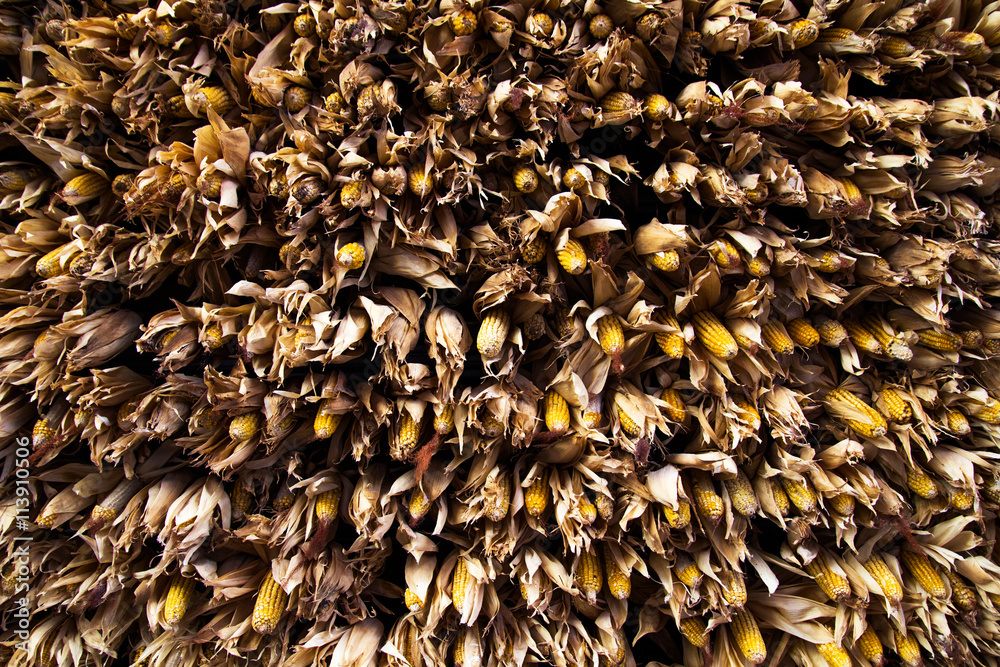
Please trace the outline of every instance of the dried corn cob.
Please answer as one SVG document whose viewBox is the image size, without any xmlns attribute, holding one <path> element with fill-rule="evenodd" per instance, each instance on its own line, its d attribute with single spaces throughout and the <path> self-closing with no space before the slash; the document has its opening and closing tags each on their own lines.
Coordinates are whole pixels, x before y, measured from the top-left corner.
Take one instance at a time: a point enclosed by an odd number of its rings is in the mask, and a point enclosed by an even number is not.
<svg viewBox="0 0 1000 667">
<path fill-rule="evenodd" d="M 513 178 L 515 186 L 520 192 L 527 194 L 533 192 L 537 189 L 539 182 L 537 171 L 532 166 L 520 165 L 513 170 Z M 540 241 L 544 244 L 544 240 L 536 236 L 536 240 Z M 534 263 L 541 260 L 541 258 L 534 260 L 528 260 Z M 544 256 L 544 245 L 543 248 L 543 252 L 542 259 Z"/>
<path fill-rule="evenodd" d="M 870 331 L 859 322 L 852 319 L 845 319 L 842 324 L 848 333 L 853 344 L 860 350 L 875 355 L 883 355 L 885 351 L 881 344 Z"/>
<path fill-rule="evenodd" d="M 451 591 L 451 595 L 453 606 L 459 614 L 463 614 L 468 600 L 468 596 L 471 580 L 466 559 L 460 556 L 456 562 L 452 576 Z"/>
<path fill-rule="evenodd" d="M 115 520 L 125 508 L 129 502 L 143 486 L 142 480 L 136 478 L 121 480 L 108 495 L 97 505 L 91 511 L 89 525 L 97 530 Z"/>
<path fill-rule="evenodd" d="M 499 490 L 499 494 L 488 498 L 484 506 L 486 517 L 493 521 L 501 521 L 507 516 L 509 509 L 511 490 L 511 478 L 510 474 L 501 472 L 497 477 L 497 486 Z"/>
<path fill-rule="evenodd" d="M 338 427 L 343 418 L 343 414 L 336 414 L 329 411 L 333 409 L 333 399 L 325 399 L 321 402 L 313 423 L 314 434 L 317 439 L 326 439 L 331 437 Z"/>
<path fill-rule="evenodd" d="M 264 418 L 262 414 L 258 412 L 251 412 L 236 417 L 230 422 L 229 431 L 230 438 L 235 442 L 243 442 L 248 440 L 257 435 L 264 423 Z"/>
<path fill-rule="evenodd" d="M 677 390 L 671 387 L 667 387 L 661 393 L 660 400 L 667 404 L 666 411 L 667 416 L 671 421 L 679 423 L 684 422 L 687 416 L 686 405 L 682 396 Z"/>
<path fill-rule="evenodd" d="M 905 424 L 910 422 L 912 418 L 912 410 L 909 405 L 899 394 L 896 390 L 890 387 L 884 387 L 880 393 L 887 409 L 887 416 L 897 423 Z"/>
<path fill-rule="evenodd" d="M 680 621 L 679 629 L 683 637 L 693 646 L 697 648 L 702 648 L 708 643 L 709 635 L 705 621 L 700 617 L 688 617 Z"/>
<path fill-rule="evenodd" d="M 789 354 L 794 352 L 794 343 L 792 339 L 781 324 L 775 321 L 768 321 L 763 324 L 761 328 L 762 339 L 775 354 Z"/>
<path fill-rule="evenodd" d="M 808 321 L 803 318 L 797 318 L 788 322 L 786 326 L 787 332 L 795 343 L 804 347 L 809 348 L 816 346 L 820 341 L 820 334 Z"/>
<path fill-rule="evenodd" d="M 745 474 L 740 470 L 735 478 L 723 481 L 727 490 L 733 507 L 737 512 L 746 517 L 753 517 L 759 510 L 759 504 L 755 492 L 751 483 Z"/>
<path fill-rule="evenodd" d="M 830 667 L 851 667 L 852 663 L 850 656 L 846 650 L 838 643 L 816 644 L 817 650 L 827 662 Z"/>
<path fill-rule="evenodd" d="M 948 429 L 953 433 L 960 436 L 969 434 L 971 431 L 971 427 L 965 415 L 959 411 L 954 409 L 950 409 L 946 411 L 945 420 Z"/>
<path fill-rule="evenodd" d="M 882 667 L 885 660 L 884 651 L 880 641 L 869 624 L 863 633 L 855 642 L 855 646 L 868 661 L 875 667 Z"/>
<path fill-rule="evenodd" d="M 946 597 L 946 592 L 944 583 L 931 564 L 927 556 L 905 549 L 900 554 L 900 559 L 908 572 L 932 597 L 942 599 Z"/>
<path fill-rule="evenodd" d="M 816 326 L 817 330 L 820 335 L 820 339 L 823 345 L 831 347 L 838 347 L 849 337 L 849 333 L 841 323 L 828 319 L 821 319 Z"/>
<path fill-rule="evenodd" d="M 976 496 L 972 490 L 963 488 L 959 488 L 954 490 L 949 497 L 949 503 L 952 508 L 958 511 L 966 511 L 972 508 L 975 504 Z"/>
<path fill-rule="evenodd" d="M 364 247 L 358 243 L 351 242 L 345 245 L 337 252 L 336 259 L 339 264 L 348 270 L 354 270 L 359 269 L 364 265 L 366 258 L 366 252 Z"/>
<path fill-rule="evenodd" d="M 548 486 L 549 474 L 548 469 L 542 469 L 525 491 L 525 498 L 524 503 L 529 515 L 535 517 L 540 517 L 547 507 L 549 502 L 549 490 Z"/>
<path fill-rule="evenodd" d="M 918 667 L 923 664 L 919 643 L 908 633 L 901 633 L 897 628 L 893 627 L 893 631 L 896 645 L 896 651 L 904 665 L 907 667 Z"/>
<path fill-rule="evenodd" d="M 954 571 L 947 571 L 946 574 L 949 580 L 952 590 L 951 599 L 955 606 L 966 612 L 972 612 L 978 608 L 976 596 L 972 589 L 966 585 L 964 581 Z"/>
<path fill-rule="evenodd" d="M 989 424 L 1000 424 L 1000 401 L 992 397 L 988 397 L 986 404 L 973 415 L 976 418 Z"/>
<path fill-rule="evenodd" d="M 930 349 L 948 352 L 956 352 L 962 348 L 962 339 L 959 335 L 948 332 L 942 332 L 929 329 L 917 332 L 919 344 Z"/>
<path fill-rule="evenodd" d="M 677 508 L 675 509 L 667 505 L 663 505 L 663 512 L 666 519 L 671 528 L 678 530 L 682 530 L 686 528 L 690 525 L 691 515 L 691 507 L 689 503 L 683 499 L 679 499 Z"/>
<path fill-rule="evenodd" d="M 272 573 L 268 570 L 260 586 L 252 614 L 252 627 L 257 633 L 265 635 L 273 633 L 277 626 L 288 605 L 289 596 L 273 577 Z"/>
<path fill-rule="evenodd" d="M 605 544 L 604 554 L 605 574 L 610 592 L 616 599 L 623 600 L 628 599 L 631 591 L 631 581 L 629 575 L 618 564 L 615 560 L 611 549 Z"/>
<path fill-rule="evenodd" d="M 830 599 L 836 602 L 841 602 L 851 597 L 851 588 L 846 578 L 832 570 L 824 554 L 818 553 L 816 558 L 804 566 L 807 573 L 814 578 L 817 584 Z"/>
<path fill-rule="evenodd" d="M 985 342 L 985 337 L 981 331 L 972 329 L 974 330 L 965 330 L 958 333 L 962 340 L 962 348 L 972 350 L 979 349 Z"/>
<path fill-rule="evenodd" d="M 868 438 L 877 438 L 885 435 L 887 431 L 887 424 L 881 414 L 872 408 L 866 403 L 852 393 L 842 389 L 834 389 L 826 394 L 826 400 L 831 402 L 835 401 L 844 403 L 867 416 L 867 421 L 849 418 L 842 419 L 846 425 L 861 435 Z"/>
<path fill-rule="evenodd" d="M 683 357 L 686 348 L 684 339 L 682 335 L 678 333 L 656 332 L 655 337 L 657 343 L 665 355 L 672 359 L 679 359 Z M 679 330 L 680 327 L 675 318 L 671 315 L 659 311 L 656 316 L 656 320 L 661 323 Z"/>
<path fill-rule="evenodd" d="M 575 239 L 569 238 L 566 243 L 564 248 L 556 252 L 557 259 L 562 268 L 570 275 L 578 275 L 584 272 L 587 267 L 587 257 L 583 246 Z"/>
<path fill-rule="evenodd" d="M 855 501 L 854 497 L 848 494 L 838 494 L 829 498 L 829 502 L 831 509 L 838 514 L 846 517 L 852 515 L 855 507 Z"/>
<path fill-rule="evenodd" d="M 908 361 L 912 359 L 913 353 L 911 349 L 900 336 L 886 330 L 886 326 L 878 315 L 874 314 L 868 314 L 862 320 L 862 324 L 872 335 L 879 343 L 881 347 L 890 357 L 903 361 Z"/>
<path fill-rule="evenodd" d="M 708 253 L 722 270 L 739 268 L 741 262 L 741 258 L 737 249 L 728 239 L 719 239 L 708 246 Z"/>
<path fill-rule="evenodd" d="M 467 8 L 452 15 L 450 21 L 452 29 L 456 36 L 465 36 L 472 35 L 478 27 L 478 18 L 474 12 Z"/>
<path fill-rule="evenodd" d="M 689 588 L 694 589 L 698 588 L 703 578 L 703 574 L 693 560 L 686 554 L 682 552 L 678 556 L 673 568 L 674 576 Z"/>
<path fill-rule="evenodd" d="M 768 484 L 772 493 L 773 500 L 779 512 L 782 517 L 789 515 L 791 507 L 790 500 L 783 487 L 783 485 L 779 479 L 773 477 L 768 479 Z"/>
<path fill-rule="evenodd" d="M 743 607 L 747 600 L 747 591 L 745 581 L 741 572 L 733 570 L 723 577 L 723 585 L 722 589 L 723 597 L 729 605 L 738 608 Z"/>
<path fill-rule="evenodd" d="M 548 244 L 544 238 L 538 236 L 524 244 L 521 250 L 522 258 L 527 262 L 531 264 L 537 263 L 543 261 L 547 255 Z"/>
<path fill-rule="evenodd" d="M 506 339 L 510 324 L 510 315 L 501 309 L 493 309 L 485 315 L 477 337 L 477 347 L 481 355 L 488 358 L 496 357 L 500 352 L 503 344 Z"/>
<path fill-rule="evenodd" d="M 592 550 L 584 549 L 577 558 L 575 579 L 577 588 L 584 594 L 590 604 L 595 604 L 598 596 L 603 586 L 603 575 L 598 557 Z"/>
<path fill-rule="evenodd" d="M 702 311 L 694 315 L 693 320 L 696 333 L 701 343 L 714 355 L 724 360 L 734 359 L 738 352 L 738 347 L 732 335 L 719 320 L 715 314 L 709 311 Z"/>
<path fill-rule="evenodd" d="M 918 496 L 925 499 L 932 499 L 937 497 L 938 493 L 938 489 L 932 478 L 926 472 L 915 467 L 909 469 L 907 480 L 907 485 L 910 490 Z"/>
<path fill-rule="evenodd" d="M 721 520 L 724 510 L 723 500 L 716 492 L 711 480 L 711 477 L 705 474 L 696 474 L 693 479 L 694 495 L 695 504 L 703 517 L 712 523 L 717 523 Z"/>
<path fill-rule="evenodd" d="M 424 493 L 418 484 L 412 491 L 410 501 L 408 505 L 408 510 L 414 522 L 418 522 L 426 516 L 432 506 L 432 502 Z"/>
<path fill-rule="evenodd" d="M 570 425 L 570 417 L 568 403 L 559 393 L 554 390 L 549 390 L 545 396 L 544 412 L 546 428 L 553 433 L 562 433 L 568 430 Z"/>
<path fill-rule="evenodd" d="M 415 420 L 409 410 L 403 409 L 400 416 L 399 427 L 396 440 L 397 444 L 397 451 L 404 455 L 408 455 L 414 451 L 417 447 L 420 428 L 420 423 Z"/>
<path fill-rule="evenodd" d="M 758 665 L 766 659 L 766 648 L 757 623 L 749 611 L 739 608 L 734 614 L 730 627 L 737 646 L 742 654 L 754 665 Z"/>
<path fill-rule="evenodd" d="M 603 351 L 610 356 L 620 355 L 624 348 L 624 336 L 621 323 L 617 315 L 611 314 L 600 318 L 597 323 L 598 338 Z"/>
<path fill-rule="evenodd" d="M 804 514 L 809 514 L 816 510 L 817 506 L 817 496 L 808 479 L 804 478 L 800 480 L 787 477 L 781 477 L 781 484 L 790 502 Z"/>
<path fill-rule="evenodd" d="M 183 618 L 190 606 L 193 597 L 195 586 L 195 579 L 176 574 L 171 581 L 164 608 L 164 619 L 169 626 L 176 626 Z"/>
<path fill-rule="evenodd" d="M 411 612 L 416 612 L 423 608 L 424 602 L 416 593 L 409 588 L 404 590 L 404 603 Z"/>
</svg>

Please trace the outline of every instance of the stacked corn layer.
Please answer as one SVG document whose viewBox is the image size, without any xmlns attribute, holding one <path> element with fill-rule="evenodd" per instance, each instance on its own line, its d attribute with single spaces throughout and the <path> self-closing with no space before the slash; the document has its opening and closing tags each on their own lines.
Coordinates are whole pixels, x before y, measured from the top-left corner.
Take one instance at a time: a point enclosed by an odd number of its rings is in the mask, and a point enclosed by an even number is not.
<svg viewBox="0 0 1000 667">
<path fill-rule="evenodd" d="M 984 2 L 567 1 L 563 3 L 367 0 L 360 3 L 191 0 L 41 1 L 0 5 L 0 612 L 0 659 L 11 665 L 279 666 L 584 665 L 997 665 L 1000 661 L 1000 569 L 995 518 L 1000 500 L 1000 147 L 1000 8 Z M 27 642 L 16 633 L 22 608 L 31 610 Z"/>
</svg>

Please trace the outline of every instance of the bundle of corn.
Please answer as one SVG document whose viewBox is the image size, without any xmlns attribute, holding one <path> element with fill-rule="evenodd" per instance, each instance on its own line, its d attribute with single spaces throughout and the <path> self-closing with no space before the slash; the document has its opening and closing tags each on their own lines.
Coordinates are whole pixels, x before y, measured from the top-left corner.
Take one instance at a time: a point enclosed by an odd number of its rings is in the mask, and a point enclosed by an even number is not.
<svg viewBox="0 0 1000 667">
<path fill-rule="evenodd" d="M 359 3 L 187 0 L 42 1 L 0 7 L 0 476 L 1 654 L 10 665 L 519 665 L 1000 664 L 1000 567 L 995 520 L 1000 502 L 1000 205 L 999 9 L 985 2 L 507 2 L 369 0 Z"/>
</svg>

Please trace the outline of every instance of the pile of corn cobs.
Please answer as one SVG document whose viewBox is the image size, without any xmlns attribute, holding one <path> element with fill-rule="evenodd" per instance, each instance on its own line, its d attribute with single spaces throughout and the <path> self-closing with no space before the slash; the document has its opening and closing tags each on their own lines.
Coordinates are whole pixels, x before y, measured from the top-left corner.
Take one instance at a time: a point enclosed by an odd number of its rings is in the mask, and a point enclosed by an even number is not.
<svg viewBox="0 0 1000 667">
<path fill-rule="evenodd" d="M 1000 3 L 937 1 L 660 1 L 464 3 L 171 0 L 92 0 L 83 3 L 7 2 L 0 9 L 0 400 L 1 657 L 8 665 L 305 666 L 460 665 L 997 665 L 1000 661 L 1000 555 L 994 550 L 1000 487 L 1000 208 L 994 203 L 1000 183 Z M 31 610 L 27 641 L 16 632 L 20 609 Z"/>
</svg>

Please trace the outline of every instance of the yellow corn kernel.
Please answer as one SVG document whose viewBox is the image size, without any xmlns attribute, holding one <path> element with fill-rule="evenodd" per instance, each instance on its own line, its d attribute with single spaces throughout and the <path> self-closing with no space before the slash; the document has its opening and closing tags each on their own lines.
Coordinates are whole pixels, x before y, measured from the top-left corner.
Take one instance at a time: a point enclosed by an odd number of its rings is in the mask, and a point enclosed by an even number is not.
<svg viewBox="0 0 1000 667">
<path fill-rule="evenodd" d="M 705 621 L 700 617 L 690 617 L 680 620 L 679 629 L 683 637 L 693 646 L 697 648 L 703 648 L 708 643 L 709 635 Z"/>
<path fill-rule="evenodd" d="M 955 489 L 949 497 L 949 503 L 952 508 L 958 511 L 966 511 L 970 509 L 974 506 L 976 498 L 975 493 L 969 489 L 962 488 Z"/>
<path fill-rule="evenodd" d="M 836 602 L 841 602 L 849 598 L 851 594 L 851 588 L 846 578 L 831 569 L 824 554 L 820 553 L 813 560 L 804 566 L 805 571 L 814 578 L 817 584 L 830 599 Z"/>
<path fill-rule="evenodd" d="M 941 332 L 930 329 L 918 331 L 917 333 L 919 344 L 933 350 L 949 352 L 956 352 L 962 348 L 962 339 L 959 335 L 948 332 Z"/>
<path fill-rule="evenodd" d="M 676 510 L 668 505 L 663 505 L 663 512 L 669 526 L 676 530 L 682 530 L 690 525 L 691 515 L 691 507 L 689 503 L 682 499 L 678 499 L 678 506 Z"/>
<path fill-rule="evenodd" d="M 768 479 L 768 484 L 771 491 L 773 500 L 779 512 L 782 517 L 789 516 L 791 505 L 789 498 L 784 489 L 782 484 L 779 479 L 773 477 Z"/>
<path fill-rule="evenodd" d="M 788 28 L 788 34 L 792 37 L 793 43 L 793 48 L 798 49 L 803 48 L 816 41 L 819 36 L 819 30 L 818 26 L 815 22 L 808 19 L 801 18 L 791 23 Z"/>
<path fill-rule="evenodd" d="M 868 438 L 877 438 L 885 435 L 887 431 L 887 424 L 881 414 L 852 393 L 842 389 L 833 389 L 825 395 L 828 402 L 836 401 L 844 403 L 867 416 L 867 421 L 847 418 L 843 420 L 846 425 L 861 435 Z"/>
<path fill-rule="evenodd" d="M 938 489 L 932 478 L 925 472 L 918 468 L 914 467 L 909 470 L 907 478 L 907 485 L 910 490 L 918 496 L 925 499 L 932 499 L 937 497 L 938 493 Z"/>
<path fill-rule="evenodd" d="M 75 204 L 97 197 L 105 193 L 110 187 L 109 182 L 97 173 L 89 172 L 88 173 L 72 178 L 63 188 L 61 195 L 64 199 L 71 200 L 70 203 Z"/>
<path fill-rule="evenodd" d="M 270 634 L 275 630 L 280 619 L 288 605 L 288 595 L 274 579 L 269 570 L 260 586 L 252 615 L 252 628 L 260 634 Z"/>
<path fill-rule="evenodd" d="M 364 247 L 358 243 L 351 242 L 345 245 L 338 251 L 336 258 L 339 264 L 349 270 L 354 270 L 359 269 L 363 266 L 366 259 L 366 252 Z"/>
<path fill-rule="evenodd" d="M 679 359 L 683 357 L 686 348 L 685 341 L 682 335 L 678 333 L 658 332 L 655 335 L 656 342 L 666 356 L 672 359 Z M 678 330 L 681 329 L 676 319 L 671 315 L 658 311 L 655 317 L 656 321 Z"/>
<path fill-rule="evenodd" d="M 454 410 L 452 404 L 441 405 L 435 416 L 433 424 L 436 433 L 440 435 L 445 435 L 451 432 L 454 427 Z"/>
<path fill-rule="evenodd" d="M 521 254 L 524 261 L 530 264 L 534 264 L 543 261 L 546 256 L 548 248 L 548 244 L 542 236 L 537 236 L 523 245 L 521 249 Z"/>
<path fill-rule="evenodd" d="M 741 259 L 737 249 L 728 239 L 718 239 L 706 248 L 709 254 L 715 261 L 718 266 L 723 269 L 733 269 L 739 267 L 741 263 Z"/>
<path fill-rule="evenodd" d="M 724 481 L 732 505 L 735 510 L 742 515 L 749 518 L 757 514 L 759 510 L 759 504 L 755 492 L 751 483 L 745 474 L 740 470 L 735 478 Z"/>
<path fill-rule="evenodd" d="M 946 423 L 949 430 L 957 435 L 968 435 L 971 431 L 971 427 L 965 415 L 959 411 L 954 409 L 949 409 L 946 413 Z"/>
<path fill-rule="evenodd" d="M 880 355 L 886 353 L 882 346 L 872 333 L 858 321 L 851 319 L 845 319 L 843 325 L 847 332 L 852 342 L 859 350 L 875 355 Z"/>
<path fill-rule="evenodd" d="M 164 619 L 169 626 L 175 626 L 180 622 L 187 611 L 193 598 L 195 583 L 195 578 L 187 578 L 178 574 L 173 577 L 168 591 L 164 609 Z"/>
<path fill-rule="evenodd" d="M 503 423 L 491 412 L 487 412 L 482 420 L 482 433 L 488 437 L 496 437 L 503 433 L 504 429 Z"/>
<path fill-rule="evenodd" d="M 803 513 L 808 514 L 814 511 L 817 506 L 817 496 L 807 478 L 799 480 L 786 477 L 781 477 L 781 484 L 790 502 Z"/>
<path fill-rule="evenodd" d="M 891 418 L 895 422 L 903 424 L 909 423 L 912 418 L 912 410 L 908 403 L 902 398 L 896 390 L 891 387 L 884 387 L 880 393 L 887 409 L 887 416 Z"/>
<path fill-rule="evenodd" d="M 946 590 L 942 580 L 931 564 L 927 556 L 908 550 L 903 550 L 900 554 L 900 559 L 910 575 L 934 598 L 942 599 L 946 597 Z"/>
<path fill-rule="evenodd" d="M 1000 424 L 1000 401 L 992 397 L 988 397 L 986 404 L 973 415 L 976 418 L 989 424 Z"/>
<path fill-rule="evenodd" d="M 315 509 L 316 518 L 322 522 L 331 522 L 336 519 L 340 503 L 342 491 L 340 486 L 320 493 L 316 498 Z"/>
<path fill-rule="evenodd" d="M 603 111 L 614 113 L 618 113 L 636 110 L 639 108 L 639 103 L 633 96 L 626 92 L 620 91 L 612 91 L 604 96 L 600 101 L 599 105 Z"/>
<path fill-rule="evenodd" d="M 985 342 L 985 337 L 982 331 L 976 330 L 965 330 L 958 333 L 962 340 L 962 348 L 972 350 L 981 348 Z"/>
<path fill-rule="evenodd" d="M 711 477 L 706 474 L 695 474 L 693 482 L 695 503 L 702 516 L 713 523 L 717 523 L 721 520 L 724 510 L 723 500 L 716 492 L 711 480 Z"/>
<path fill-rule="evenodd" d="M 788 322 L 786 326 L 787 332 L 795 343 L 806 348 L 810 348 L 816 346 L 820 341 L 820 334 L 808 321 L 803 318 L 797 318 Z"/>
<path fill-rule="evenodd" d="M 760 428 L 762 423 L 760 415 L 756 407 L 750 402 L 743 398 L 735 398 L 733 403 L 741 419 L 746 423 L 748 427 L 755 431 Z"/>
<path fill-rule="evenodd" d="M 306 108 L 310 103 L 312 99 L 312 91 L 302 86 L 294 85 L 290 85 L 283 91 L 282 102 L 286 111 L 292 114 L 296 114 Z M 341 196 L 343 200 L 343 192 Z"/>
<path fill-rule="evenodd" d="M 610 356 L 620 355 L 624 348 L 624 337 L 622 325 L 617 315 L 611 314 L 599 319 L 597 323 L 598 334 L 598 338 L 603 351 Z"/>
<path fill-rule="evenodd" d="M 628 573 L 621 568 L 615 560 L 609 547 L 605 545 L 604 555 L 605 573 L 609 589 L 613 596 L 620 600 L 624 600 L 628 598 L 631 591 L 631 581 Z"/>
<path fill-rule="evenodd" d="M 548 469 L 542 469 L 525 491 L 524 496 L 525 496 L 524 503 L 529 515 L 533 517 L 540 517 L 547 508 L 549 503 L 549 473 Z"/>
<path fill-rule="evenodd" d="M 686 405 L 682 396 L 676 389 L 669 387 L 661 391 L 660 400 L 667 404 L 666 411 L 667 416 L 671 421 L 679 423 L 684 422 L 687 416 Z"/>
<path fill-rule="evenodd" d="M 526 165 L 520 165 L 513 170 L 513 178 L 515 186 L 520 192 L 527 194 L 534 192 L 537 188 L 539 184 L 538 174 L 534 167 Z"/>
<path fill-rule="evenodd" d="M 817 39 L 818 42 L 823 43 L 834 43 L 848 40 L 858 36 L 852 30 L 845 28 L 838 28 L 834 27 L 821 30 Z"/>
<path fill-rule="evenodd" d="M 431 500 L 427 497 L 419 485 L 412 490 L 410 501 L 408 505 L 408 509 L 411 516 L 415 521 L 419 521 L 426 516 L 433 504 Z"/>
<path fill-rule="evenodd" d="M 253 499 L 250 487 L 247 482 L 242 479 L 237 479 L 234 483 L 230 498 L 231 505 L 234 511 L 246 514 L 250 509 Z"/>
<path fill-rule="evenodd" d="M 510 324 L 510 315 L 502 310 L 497 308 L 490 311 L 485 315 L 477 337 L 477 348 L 482 356 L 488 358 L 496 357 L 500 352 L 503 344 L 507 337 Z"/>
<path fill-rule="evenodd" d="M 550 431 L 556 433 L 562 433 L 569 429 L 570 423 L 570 417 L 568 404 L 565 398 L 554 390 L 550 390 L 545 394 L 544 411 L 546 428 Z"/>
<path fill-rule="evenodd" d="M 409 410 L 403 409 L 401 412 L 397 437 L 397 448 L 403 455 L 407 455 L 417 448 L 420 428 L 420 423 L 413 418 Z"/>
<path fill-rule="evenodd" d="M 882 667 L 885 660 L 884 651 L 881 642 L 869 624 L 863 633 L 855 642 L 855 646 L 868 661 L 875 667 Z"/>
<path fill-rule="evenodd" d="M 757 256 L 751 259 L 746 266 L 746 271 L 751 275 L 758 278 L 762 278 L 768 276 L 771 270 L 771 263 L 764 257 Z"/>
<path fill-rule="evenodd" d="M 734 614 L 730 627 L 739 650 L 753 665 L 760 665 L 766 658 L 766 648 L 759 627 L 750 612 L 744 609 L 739 609 Z"/>
<path fill-rule="evenodd" d="M 343 417 L 343 414 L 335 414 L 329 411 L 333 408 L 333 399 L 324 399 L 320 404 L 313 424 L 314 434 L 317 439 L 326 439 L 331 437 L 338 427 Z"/>
<path fill-rule="evenodd" d="M 616 404 L 615 404 L 618 420 L 622 431 L 627 435 L 634 438 L 642 435 L 643 430 L 643 426 L 636 422 L 626 411 Z"/>
<path fill-rule="evenodd" d="M 408 182 L 411 192 L 421 198 L 426 197 L 433 191 L 434 186 L 433 173 L 427 170 L 422 166 L 417 166 L 410 171 L 408 177 Z"/>
<path fill-rule="evenodd" d="M 591 19 L 588 28 L 591 35 L 596 39 L 604 39 L 608 37 L 614 29 L 615 25 L 611 17 L 606 14 L 598 14 Z"/>
<path fill-rule="evenodd" d="M 855 501 L 854 497 L 848 494 L 838 494 L 829 498 L 829 504 L 833 511 L 842 516 L 848 517 L 852 515 L 855 507 Z"/>
<path fill-rule="evenodd" d="M 794 343 L 792 339 L 786 332 L 779 322 L 773 321 L 768 321 L 763 324 L 761 328 L 762 339 L 775 354 L 791 354 L 794 350 Z"/>
<path fill-rule="evenodd" d="M 816 328 L 820 336 L 820 340 L 825 346 L 834 347 L 838 347 L 849 337 L 849 333 L 843 325 L 833 320 L 827 319 L 822 319 L 817 323 Z"/>
<path fill-rule="evenodd" d="M 317 23 L 315 19 L 312 15 L 305 13 L 297 15 L 293 22 L 293 29 L 296 34 L 301 37 L 309 37 L 315 34 Z"/>
<path fill-rule="evenodd" d="M 877 315 L 873 314 L 869 314 L 864 317 L 861 323 L 874 337 L 879 343 L 884 352 L 893 358 L 903 361 L 908 361 L 912 359 L 913 353 L 910 347 L 898 336 L 886 330 L 881 318 Z"/>
<path fill-rule="evenodd" d="M 952 592 L 951 598 L 956 607 L 966 612 L 971 612 L 977 609 L 978 605 L 975 593 L 957 574 L 951 571 L 947 571 L 946 574 L 949 580 L 951 586 Z"/>
<path fill-rule="evenodd" d="M 450 21 L 452 29 L 456 36 L 465 36 L 472 35 L 476 30 L 478 26 L 478 19 L 475 13 L 469 9 L 465 9 L 452 15 Z"/>
<path fill-rule="evenodd" d="M 678 556 L 673 568 L 674 576 L 689 588 L 694 589 L 698 588 L 703 578 L 703 574 L 693 560 L 686 554 L 681 552 Z"/>
<path fill-rule="evenodd" d="M 894 605 L 901 601 L 903 596 L 902 588 L 900 583 L 881 557 L 876 554 L 872 554 L 868 560 L 864 563 L 864 567 L 878 584 L 884 596 Z"/>
<path fill-rule="evenodd" d="M 564 248 L 555 252 L 560 265 L 569 275 L 578 275 L 584 272 L 587 267 L 587 257 L 583 246 L 575 239 L 569 237 Z"/>
<path fill-rule="evenodd" d="M 893 631 L 896 645 L 896 651 L 904 665 L 907 667 L 917 667 L 923 664 L 919 643 L 909 633 L 901 633 L 897 628 L 893 627 Z"/>
<path fill-rule="evenodd" d="M 7 166 L 5 167 L 0 167 L 0 189 L 7 190 L 18 191 L 22 190 L 33 181 L 43 174 L 39 169 L 28 166 Z"/>
<path fill-rule="evenodd" d="M 424 606 L 424 601 L 413 591 L 408 587 L 404 592 L 404 603 L 411 612 L 419 611 Z"/>
<path fill-rule="evenodd" d="M 286 484 L 282 484 L 279 489 L 272 503 L 272 507 L 275 512 L 283 512 L 290 508 L 294 503 L 295 497 L 287 486 Z"/>
<path fill-rule="evenodd" d="M 732 571 L 723 577 L 723 585 L 722 589 L 723 597 L 730 606 L 740 608 L 744 606 L 747 600 L 747 591 L 745 581 L 743 575 L 738 571 Z"/>
<path fill-rule="evenodd" d="M 497 484 L 500 492 L 497 496 L 488 497 L 484 507 L 487 518 L 493 521 L 502 521 L 507 515 L 509 510 L 511 490 L 511 477 L 509 473 L 501 473 L 497 479 Z"/>
<path fill-rule="evenodd" d="M 167 21 L 163 20 L 157 22 L 148 29 L 148 37 L 157 44 L 161 46 L 172 46 L 179 33 L 178 29 Z"/>
<path fill-rule="evenodd" d="M 35 422 L 32 432 L 32 448 L 36 450 L 48 446 L 55 438 L 55 432 L 52 428 L 49 420 L 43 417 Z"/>
<path fill-rule="evenodd" d="M 648 119 L 657 122 L 665 120 L 670 114 L 670 102 L 665 96 L 658 94 L 649 94 L 643 99 L 642 104 L 643 111 Z"/>
<path fill-rule="evenodd" d="M 460 615 L 464 613 L 465 606 L 468 601 L 469 584 L 471 583 L 466 559 L 460 555 L 455 565 L 452 577 L 451 595 L 453 606 Z"/>
<path fill-rule="evenodd" d="M 257 412 L 253 412 L 237 416 L 230 422 L 229 431 L 230 438 L 236 442 L 243 442 L 252 438 L 259 432 L 264 422 L 263 414 Z"/>
<path fill-rule="evenodd" d="M 360 203 L 363 192 L 363 186 L 362 182 L 354 180 L 344 184 L 341 189 L 339 196 L 341 205 L 346 209 L 352 209 Z"/>
<path fill-rule="evenodd" d="M 879 52 L 884 54 L 893 58 L 901 58 L 909 56 L 916 52 L 916 48 L 904 38 L 897 36 L 888 36 L 880 43 L 878 48 Z"/>
<path fill-rule="evenodd" d="M 586 178 L 580 170 L 575 167 L 571 167 L 564 173 L 562 181 L 564 186 L 572 190 L 576 190 L 585 186 L 587 182 Z"/>
<path fill-rule="evenodd" d="M 577 588 L 584 594 L 590 604 L 595 604 L 603 584 L 603 575 L 598 557 L 590 548 L 581 552 L 577 559 L 575 578 Z"/>
<path fill-rule="evenodd" d="M 645 255 L 646 258 L 653 267 L 664 272 L 671 272 L 677 270 L 680 266 L 680 257 L 676 250 L 665 250 Z"/>
<path fill-rule="evenodd" d="M 851 667 L 852 663 L 850 656 L 846 650 L 836 643 L 816 644 L 817 650 L 827 662 L 830 667 Z"/>
<path fill-rule="evenodd" d="M 702 311 L 695 314 L 692 320 L 699 340 L 706 349 L 718 358 L 725 360 L 732 360 L 738 354 L 738 346 L 732 335 L 721 322 L 715 314 L 709 311 Z"/>
</svg>

